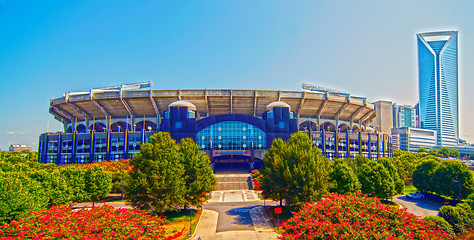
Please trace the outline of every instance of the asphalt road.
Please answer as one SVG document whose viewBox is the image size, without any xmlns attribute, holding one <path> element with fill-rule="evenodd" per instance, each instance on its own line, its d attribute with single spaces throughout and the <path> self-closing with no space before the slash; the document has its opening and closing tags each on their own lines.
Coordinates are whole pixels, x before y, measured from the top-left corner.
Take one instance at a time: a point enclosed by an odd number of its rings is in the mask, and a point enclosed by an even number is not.
<svg viewBox="0 0 474 240">
<path fill-rule="evenodd" d="M 404 196 L 406 195 L 399 195 L 393 197 L 393 201 L 399 204 L 403 207 L 407 209 L 407 211 L 417 216 L 423 217 L 428 216 L 433 216 L 438 214 L 439 208 L 442 206 L 437 203 L 435 203 L 425 199 L 409 199 Z"/>
<path fill-rule="evenodd" d="M 212 202 L 204 204 L 203 208 L 211 210 L 218 212 L 218 220 L 216 232 L 232 231 L 243 230 L 254 230 L 251 217 L 250 218 L 249 210 L 257 206 L 263 206 L 263 201 L 257 200 L 258 201 L 236 202 Z M 277 202 L 269 201 L 265 201 L 266 205 L 277 205 Z"/>
</svg>

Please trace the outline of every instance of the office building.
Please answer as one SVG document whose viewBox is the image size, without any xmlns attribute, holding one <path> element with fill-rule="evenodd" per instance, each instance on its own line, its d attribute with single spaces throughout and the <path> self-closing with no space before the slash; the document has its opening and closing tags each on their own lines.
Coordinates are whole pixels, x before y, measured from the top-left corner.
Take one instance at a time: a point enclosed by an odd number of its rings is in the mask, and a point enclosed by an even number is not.
<svg viewBox="0 0 474 240">
<path fill-rule="evenodd" d="M 418 52 L 419 80 L 419 123 L 421 128 L 436 131 L 437 135 L 437 147 L 448 146 L 456 146 L 459 136 L 458 96 L 458 31 L 445 31 L 443 32 L 430 32 L 417 34 Z"/>
<path fill-rule="evenodd" d="M 408 127 L 416 127 L 416 116 L 414 107 L 413 107 L 409 105 L 398 105 L 394 103 L 392 106 L 393 124 L 393 128 Z"/>
<path fill-rule="evenodd" d="M 393 119 L 392 102 L 390 101 L 380 100 L 372 103 L 375 105 L 376 115 L 373 122 L 372 121 L 372 125 L 376 131 L 382 132 L 388 134 L 392 133 L 391 132 L 391 128 L 393 127 Z"/>
<path fill-rule="evenodd" d="M 410 152 L 417 152 L 419 148 L 423 147 L 427 149 L 435 148 L 437 144 L 436 131 L 425 129 L 414 128 L 408 127 L 403 127 L 399 128 L 392 128 L 392 138 L 393 148 L 402 150 Z"/>
<path fill-rule="evenodd" d="M 27 150 L 25 151 L 30 151 L 30 152 L 32 151 L 32 147 L 30 146 L 28 146 L 20 144 L 11 144 L 9 147 L 9 151 L 12 152 L 19 152 L 23 151 Z"/>
</svg>

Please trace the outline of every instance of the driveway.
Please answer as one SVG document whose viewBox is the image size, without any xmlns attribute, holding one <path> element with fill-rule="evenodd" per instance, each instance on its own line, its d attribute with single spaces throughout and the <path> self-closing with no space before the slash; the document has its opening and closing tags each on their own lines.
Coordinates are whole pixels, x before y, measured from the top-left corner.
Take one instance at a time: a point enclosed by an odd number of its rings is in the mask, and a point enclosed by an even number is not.
<svg viewBox="0 0 474 240">
<path fill-rule="evenodd" d="M 402 207 L 406 208 L 408 212 L 421 217 L 430 216 L 434 216 L 438 214 L 439 209 L 441 206 L 440 204 L 424 199 L 409 199 L 404 196 L 406 195 L 399 195 L 393 197 L 393 201 L 401 205 Z"/>
<path fill-rule="evenodd" d="M 263 206 L 263 201 L 249 201 L 247 202 L 212 202 L 204 204 L 203 208 L 215 211 L 218 213 L 218 219 L 216 232 L 234 231 L 243 230 L 254 230 L 254 228 L 251 217 L 249 212 L 253 207 Z M 278 203 L 271 201 L 266 201 L 266 205 L 275 205 Z"/>
</svg>

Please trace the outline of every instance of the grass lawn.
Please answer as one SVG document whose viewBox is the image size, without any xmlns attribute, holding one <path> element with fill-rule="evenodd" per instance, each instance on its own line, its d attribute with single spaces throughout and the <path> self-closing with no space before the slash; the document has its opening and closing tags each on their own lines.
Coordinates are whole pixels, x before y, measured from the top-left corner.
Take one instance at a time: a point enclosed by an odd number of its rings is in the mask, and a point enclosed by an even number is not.
<svg viewBox="0 0 474 240">
<path fill-rule="evenodd" d="M 405 187 L 403 191 L 404 196 L 405 195 L 410 193 L 418 191 L 417 190 L 417 188 L 412 185 L 405 185 Z"/>
<path fill-rule="evenodd" d="M 167 223 L 183 222 L 188 221 L 189 223 L 190 219 L 195 219 L 197 212 L 197 210 L 193 209 L 191 210 L 192 212 L 190 215 L 190 209 L 186 210 L 182 210 L 182 209 L 178 211 L 167 211 L 163 213 L 163 218 L 164 216 L 167 220 Z"/>
<path fill-rule="evenodd" d="M 166 237 L 170 237 L 178 233 L 178 232 L 182 232 L 182 235 L 180 237 L 176 238 L 177 240 L 186 239 L 190 238 L 189 234 L 190 230 L 189 229 L 190 217 L 189 210 L 181 210 L 177 212 L 166 212 L 162 215 L 167 219 L 167 223 L 164 227 L 166 231 Z M 192 217 L 191 232 L 194 232 L 198 222 L 201 213 L 193 209 L 192 212 Z"/>
</svg>

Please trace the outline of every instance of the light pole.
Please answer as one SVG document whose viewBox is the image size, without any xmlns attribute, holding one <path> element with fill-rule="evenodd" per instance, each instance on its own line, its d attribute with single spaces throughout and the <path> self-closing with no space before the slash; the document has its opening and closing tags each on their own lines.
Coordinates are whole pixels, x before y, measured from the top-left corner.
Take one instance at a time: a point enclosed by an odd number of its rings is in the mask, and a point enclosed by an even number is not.
<svg viewBox="0 0 474 240">
<path fill-rule="evenodd" d="M 460 181 L 453 181 L 453 184 L 459 184 L 459 200 L 461 203 L 462 199 L 462 191 L 461 193 L 462 189 L 462 182 Z"/>
<path fill-rule="evenodd" d="M 119 171 L 122 173 L 122 187 L 121 200 L 123 200 L 124 194 L 123 195 L 124 189 L 123 181 L 124 175 L 124 174 L 123 170 Z"/>
</svg>

